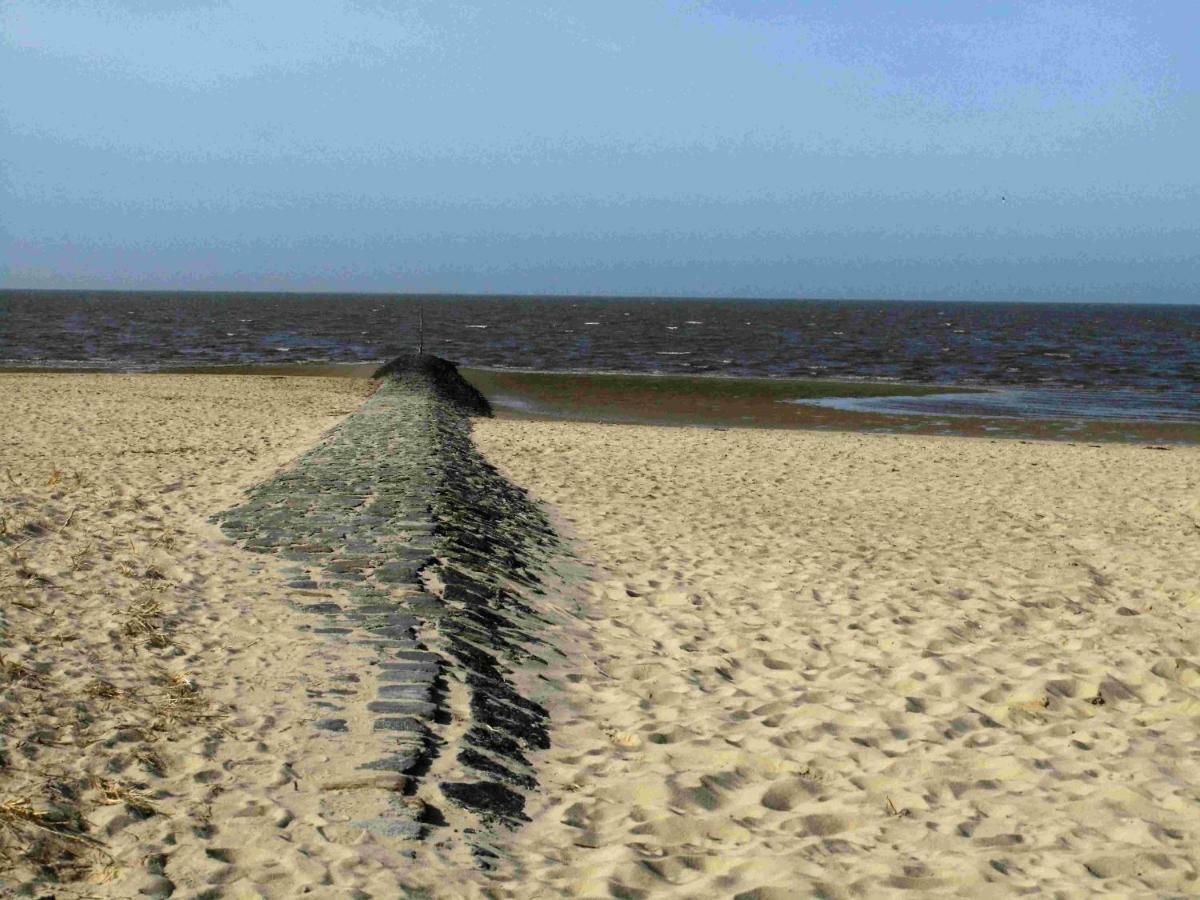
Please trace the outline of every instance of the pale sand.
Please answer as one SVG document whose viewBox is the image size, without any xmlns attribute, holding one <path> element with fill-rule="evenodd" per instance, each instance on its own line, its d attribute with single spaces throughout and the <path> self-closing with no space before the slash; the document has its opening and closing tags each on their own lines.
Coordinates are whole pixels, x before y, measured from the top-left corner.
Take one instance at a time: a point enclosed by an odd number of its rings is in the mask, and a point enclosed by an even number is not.
<svg viewBox="0 0 1200 900">
<path fill-rule="evenodd" d="M 558 708 L 554 745 L 540 771 L 550 798 L 513 847 L 546 892 L 598 896 L 775 897 L 943 893 L 979 897 L 1041 889 L 1075 897 L 1103 890 L 1124 895 L 1200 892 L 1200 450 L 1005 442 L 956 438 L 485 421 L 475 429 L 478 445 L 501 470 L 550 505 L 597 576 L 562 639 L 578 675 Z"/>
<path fill-rule="evenodd" d="M 476 871 L 457 842 L 382 842 L 346 825 L 339 787 L 363 778 L 342 740 L 312 730 L 322 700 L 368 663 L 365 653 L 311 633 L 312 619 L 291 610 L 281 562 L 234 548 L 207 519 L 308 447 L 363 398 L 367 384 L 344 379 L 177 376 L 0 375 L 0 516 L 17 543 L 0 549 L 0 717 L 4 735 L 0 801 L 0 895 L 30 875 L 29 849 L 83 881 L 57 895 L 129 897 L 163 888 L 159 868 L 181 896 L 397 896 L 401 881 L 437 896 L 720 896 L 911 892 L 1006 895 L 1033 885 L 1074 893 L 1195 893 L 1200 788 L 1197 620 L 1200 615 L 1200 451 L 1005 443 L 954 439 L 485 421 L 475 429 L 481 447 L 515 480 L 549 503 L 597 577 L 548 602 L 565 660 L 531 681 L 554 714 L 553 748 L 536 762 L 545 794 L 528 802 L 535 822 L 510 836 L 510 856 L 491 877 Z M 34 813 L 79 813 L 96 843 L 73 839 L 70 819 L 21 820 L 22 798 Z"/>
<path fill-rule="evenodd" d="M 0 785 L 0 896 L 34 874 L 29 851 L 77 884 L 57 889 L 59 896 L 136 896 L 165 888 L 160 869 L 183 898 L 216 889 L 231 897 L 345 896 L 356 887 L 385 898 L 396 891 L 394 854 L 331 824 L 327 813 L 331 785 L 358 777 L 336 737 L 312 730 L 322 692 L 356 687 L 333 679 L 366 666 L 365 649 L 331 645 L 311 633 L 312 617 L 291 610 L 279 562 L 231 547 L 207 518 L 240 501 L 242 491 L 306 449 L 362 400 L 369 383 L 350 379 L 78 375 L 0 375 L 0 522 L 19 542 L 0 551 L 2 610 L 0 710 L 5 750 Z M 91 841 L 72 836 L 75 814 L 90 822 Z M 44 817 L 38 823 L 20 817 L 22 808 Z"/>
</svg>

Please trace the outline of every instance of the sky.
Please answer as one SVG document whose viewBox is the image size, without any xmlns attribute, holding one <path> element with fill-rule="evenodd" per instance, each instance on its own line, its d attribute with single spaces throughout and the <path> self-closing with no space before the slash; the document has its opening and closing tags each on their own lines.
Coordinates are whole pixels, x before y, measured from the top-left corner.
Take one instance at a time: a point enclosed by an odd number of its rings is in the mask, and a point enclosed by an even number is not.
<svg viewBox="0 0 1200 900">
<path fill-rule="evenodd" d="M 0 287 L 653 295 L 1200 302 L 1200 21 L 1196 2 L 838 2 L 619 0 L 591 3 L 328 0 L 319 3 L 0 0 Z"/>
</svg>

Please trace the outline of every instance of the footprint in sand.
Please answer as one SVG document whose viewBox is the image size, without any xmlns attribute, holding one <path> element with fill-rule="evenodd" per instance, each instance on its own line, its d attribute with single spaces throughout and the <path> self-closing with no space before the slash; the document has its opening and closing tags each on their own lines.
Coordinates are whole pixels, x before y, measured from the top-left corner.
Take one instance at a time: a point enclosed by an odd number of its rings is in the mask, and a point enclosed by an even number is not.
<svg viewBox="0 0 1200 900">
<path fill-rule="evenodd" d="M 820 793 L 820 789 L 817 784 L 802 778 L 787 778 L 776 782 L 764 793 L 760 801 L 763 806 L 769 809 L 783 812 L 790 811 L 800 804 L 817 797 Z"/>
</svg>

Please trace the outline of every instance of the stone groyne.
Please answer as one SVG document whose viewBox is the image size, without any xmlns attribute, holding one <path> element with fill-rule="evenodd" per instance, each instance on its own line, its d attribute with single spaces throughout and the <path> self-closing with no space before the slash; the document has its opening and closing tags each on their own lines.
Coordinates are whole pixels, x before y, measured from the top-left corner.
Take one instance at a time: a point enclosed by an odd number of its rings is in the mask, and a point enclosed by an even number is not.
<svg viewBox="0 0 1200 900">
<path fill-rule="evenodd" d="M 446 361 L 426 355 L 394 360 L 375 374 L 382 380 L 376 392 L 320 444 L 286 470 L 251 491 L 245 503 L 218 518 L 224 530 L 247 549 L 288 559 L 297 606 L 319 618 L 314 630 L 332 638 L 366 645 L 379 660 L 360 680 L 375 679 L 373 698 L 365 702 L 373 740 L 388 750 L 361 767 L 406 775 L 413 786 L 434 778 L 441 794 L 485 829 L 524 822 L 526 795 L 539 784 L 529 755 L 549 747 L 548 711 L 520 691 L 513 674 L 539 654 L 538 564 L 557 548 L 557 538 L 541 510 L 477 454 L 470 437 L 470 416 L 491 414 L 486 401 Z M 418 815 L 398 802 L 392 816 L 359 824 L 390 836 L 420 838 L 439 824 L 440 814 Z M 351 732 L 348 722 L 364 720 L 326 709 L 314 726 L 332 732 Z M 483 863 L 491 851 L 475 847 Z"/>
</svg>

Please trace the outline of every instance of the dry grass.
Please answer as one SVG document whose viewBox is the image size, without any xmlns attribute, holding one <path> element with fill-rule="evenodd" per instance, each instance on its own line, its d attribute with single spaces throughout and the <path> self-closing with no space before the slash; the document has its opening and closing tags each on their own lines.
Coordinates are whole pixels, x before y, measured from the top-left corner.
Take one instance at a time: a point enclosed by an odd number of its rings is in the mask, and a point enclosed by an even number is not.
<svg viewBox="0 0 1200 900">
<path fill-rule="evenodd" d="M 70 563 L 69 567 L 71 572 L 77 572 L 84 568 L 85 565 L 90 565 L 91 561 L 91 557 L 95 550 L 95 543 L 90 541 L 81 548 L 73 552 L 69 555 Z"/>
<path fill-rule="evenodd" d="M 196 683 L 187 672 L 161 673 L 159 680 L 164 686 L 162 693 L 156 698 L 155 709 L 158 715 L 157 728 L 163 731 L 175 731 L 184 726 L 190 726 L 205 721 L 213 721 L 226 718 L 226 714 L 212 712 L 209 702 L 202 696 Z"/>
<path fill-rule="evenodd" d="M 165 530 L 155 538 L 151 543 L 151 547 L 156 549 L 171 550 L 175 549 L 177 542 L 177 536 L 175 532 L 169 530 Z"/>
<path fill-rule="evenodd" d="M 85 696 L 101 699 L 116 699 L 126 696 L 127 692 L 119 688 L 112 683 L 103 679 L 97 678 L 84 687 Z"/>
<path fill-rule="evenodd" d="M 145 745 L 135 751 L 134 758 L 149 775 L 161 778 L 166 776 L 166 763 L 158 752 L 152 747 Z"/>
<path fill-rule="evenodd" d="M 117 564 L 117 571 L 125 577 L 154 582 L 167 582 L 167 575 L 157 566 L 152 564 L 144 565 L 137 561 L 123 561 Z"/>
<path fill-rule="evenodd" d="M 38 583 L 49 586 L 54 584 L 53 580 L 48 576 L 38 571 L 32 567 L 27 557 L 18 551 L 19 544 L 9 551 L 9 562 L 12 567 L 13 574 L 20 582 L 31 583 Z"/>
<path fill-rule="evenodd" d="M 149 798 L 141 789 L 127 785 L 116 780 L 93 776 L 91 780 L 91 787 L 99 793 L 101 804 L 110 805 L 123 804 L 128 810 L 140 816 L 148 817 L 159 813 Z"/>
<path fill-rule="evenodd" d="M 148 580 L 157 581 L 164 581 L 168 578 L 156 565 L 149 565 L 144 568 L 141 577 Z"/>
<path fill-rule="evenodd" d="M 125 622 L 122 628 L 123 632 L 149 646 L 159 648 L 170 646 L 173 642 L 164 627 L 163 612 L 160 602 L 152 598 L 141 598 L 133 602 L 125 613 Z"/>
<path fill-rule="evenodd" d="M 21 863 L 35 870 L 44 878 L 59 882 L 76 881 L 91 877 L 98 865 L 112 864 L 113 860 L 104 850 L 101 842 L 84 831 L 86 824 L 77 808 L 59 798 L 53 804 L 37 803 L 28 796 L 11 796 L 0 800 L 0 858 L 7 869 L 14 870 Z"/>
<path fill-rule="evenodd" d="M 19 662 L 5 659 L 0 656 L 0 674 L 6 683 L 11 683 L 23 682 L 31 686 L 40 686 L 44 685 L 44 679 L 38 672 Z"/>
</svg>

